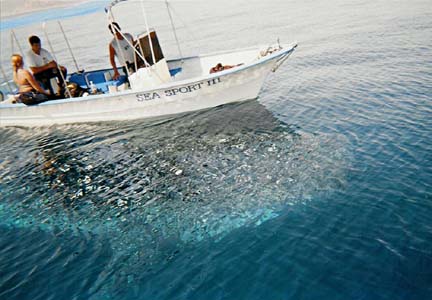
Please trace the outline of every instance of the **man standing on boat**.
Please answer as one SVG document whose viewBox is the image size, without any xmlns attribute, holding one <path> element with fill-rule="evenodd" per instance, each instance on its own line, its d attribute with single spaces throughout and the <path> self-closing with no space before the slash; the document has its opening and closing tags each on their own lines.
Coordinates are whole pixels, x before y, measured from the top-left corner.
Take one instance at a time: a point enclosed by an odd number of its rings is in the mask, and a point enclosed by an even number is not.
<svg viewBox="0 0 432 300">
<path fill-rule="evenodd" d="M 67 71 L 64 66 L 58 66 L 56 62 L 48 51 L 41 47 L 41 39 L 37 36 L 30 36 L 29 41 L 31 48 L 27 53 L 27 59 L 28 65 L 33 74 L 35 78 L 43 84 L 45 88 L 49 89 L 52 95 L 56 94 L 60 96 L 65 85 L 63 79 L 64 78 L 66 78 Z M 50 82 L 51 78 L 57 78 L 57 80 L 60 85 L 60 91 L 55 91 Z M 63 77 L 60 75 L 59 68 L 63 74 Z"/>
<path fill-rule="evenodd" d="M 128 33 L 121 33 L 121 29 L 118 23 L 114 22 L 108 25 L 110 32 L 115 36 L 112 40 L 109 45 L 109 50 L 110 62 L 113 68 L 114 72 L 113 80 L 117 80 L 120 75 L 117 69 L 115 58 L 116 56 L 124 71 L 127 76 L 128 74 L 127 70 L 131 70 L 131 72 L 136 72 L 134 63 L 135 59 L 135 52 L 133 46 L 135 42 L 132 35 Z"/>
</svg>

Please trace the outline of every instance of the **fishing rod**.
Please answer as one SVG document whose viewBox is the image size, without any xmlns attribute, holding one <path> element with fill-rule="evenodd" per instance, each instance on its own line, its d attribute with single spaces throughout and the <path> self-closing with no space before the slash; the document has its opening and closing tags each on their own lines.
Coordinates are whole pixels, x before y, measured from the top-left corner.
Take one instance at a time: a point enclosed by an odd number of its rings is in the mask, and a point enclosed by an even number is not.
<svg viewBox="0 0 432 300">
<path fill-rule="evenodd" d="M 171 7 L 168 2 L 168 0 L 165 0 L 165 2 L 167 9 L 170 20 L 170 21 L 174 35 L 176 42 L 180 57 L 183 62 L 183 55 L 180 47 L 180 43 L 178 38 L 177 33 L 173 20 L 171 12 Z"/>
<path fill-rule="evenodd" d="M 77 69 L 77 73 L 80 73 L 80 68 L 79 70 L 78 64 L 74 55 L 72 51 L 72 49 L 69 42 L 67 37 L 65 33 L 62 25 L 60 21 L 58 21 L 58 24 L 60 28 L 65 40 L 70 53 L 74 62 L 76 69 Z"/>
<path fill-rule="evenodd" d="M 10 52 L 14 53 L 13 46 L 14 45 L 13 41 L 15 40 L 16 43 L 20 52 L 21 56 L 25 57 L 24 56 L 24 53 L 17 38 L 15 33 L 13 29 L 11 31 L 11 49 L 12 51 Z"/>
<path fill-rule="evenodd" d="M 2 73 L 2 75 L 7 84 L 9 90 L 12 95 L 13 91 L 13 90 L 11 86 L 9 81 L 8 81 L 4 70 L 2 66 L 0 64 L 0 69 Z"/>
<path fill-rule="evenodd" d="M 65 79 L 62 71 L 59 64 L 58 65 L 54 50 L 51 43 L 46 30 L 46 24 L 45 21 L 42 25 L 42 29 L 43 29 L 46 39 L 49 45 L 50 49 L 55 61 L 56 61 L 57 68 L 64 83 L 66 90 L 67 93 L 70 99 L 72 96 L 68 87 L 66 83 L 66 79 Z"/>
</svg>

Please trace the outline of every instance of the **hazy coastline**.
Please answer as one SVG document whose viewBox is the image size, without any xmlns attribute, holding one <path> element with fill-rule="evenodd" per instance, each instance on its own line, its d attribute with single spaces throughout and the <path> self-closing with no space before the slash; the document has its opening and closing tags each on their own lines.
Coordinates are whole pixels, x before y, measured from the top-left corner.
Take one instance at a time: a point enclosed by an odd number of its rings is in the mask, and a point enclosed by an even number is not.
<svg viewBox="0 0 432 300">
<path fill-rule="evenodd" d="M 87 2 L 91 2 L 91 0 L 77 0 L 73 1 L 67 0 L 63 0 L 58 1 L 54 0 L 4 0 L 0 2 L 1 9 L 0 10 L 0 19 L 7 18 L 16 17 L 22 15 L 26 15 L 32 13 L 58 8 L 63 8 L 70 7 L 82 4 Z"/>
</svg>

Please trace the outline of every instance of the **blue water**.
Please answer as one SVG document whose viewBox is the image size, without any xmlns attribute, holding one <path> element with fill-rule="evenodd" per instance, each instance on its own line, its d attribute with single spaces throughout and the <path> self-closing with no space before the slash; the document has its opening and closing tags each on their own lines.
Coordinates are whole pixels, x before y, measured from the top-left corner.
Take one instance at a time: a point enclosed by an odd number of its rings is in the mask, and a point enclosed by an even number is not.
<svg viewBox="0 0 432 300">
<path fill-rule="evenodd" d="M 214 3 L 198 9 L 189 1 L 175 7 L 198 39 L 184 43 L 185 52 L 193 52 L 197 46 L 206 51 L 254 44 L 279 37 L 282 41 L 299 40 L 299 48 L 277 72 L 269 76 L 258 99 L 246 102 L 161 119 L 30 128 L 0 128 L 0 299 L 401 299 L 432 299 L 432 11 L 427 1 L 363 1 L 321 3 L 298 1 L 247 1 Z M 108 62 L 106 55 L 98 56 L 110 36 L 101 34 L 92 41 L 98 46 L 88 55 L 91 46 L 83 45 L 76 51 L 83 54 L 80 63 L 95 67 Z M 179 33 L 182 38 L 190 36 L 184 27 Z M 89 15 L 88 19 L 103 18 L 102 13 Z M 31 29 L 23 29 L 19 34 L 24 37 Z"/>
</svg>

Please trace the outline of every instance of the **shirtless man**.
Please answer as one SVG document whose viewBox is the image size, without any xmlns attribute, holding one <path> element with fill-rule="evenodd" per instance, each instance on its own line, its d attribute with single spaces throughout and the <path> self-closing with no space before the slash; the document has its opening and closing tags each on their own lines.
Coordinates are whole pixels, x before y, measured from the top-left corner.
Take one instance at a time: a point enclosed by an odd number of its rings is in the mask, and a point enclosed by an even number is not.
<svg viewBox="0 0 432 300">
<path fill-rule="evenodd" d="M 11 58 L 11 62 L 13 70 L 13 78 L 15 82 L 19 88 L 20 97 L 23 103 L 27 105 L 36 104 L 40 103 L 47 100 L 50 94 L 45 91 L 40 85 L 31 73 L 23 68 L 23 64 L 24 65 L 22 56 L 18 54 L 14 54 Z M 26 94 L 26 97 L 22 96 Z"/>
</svg>

